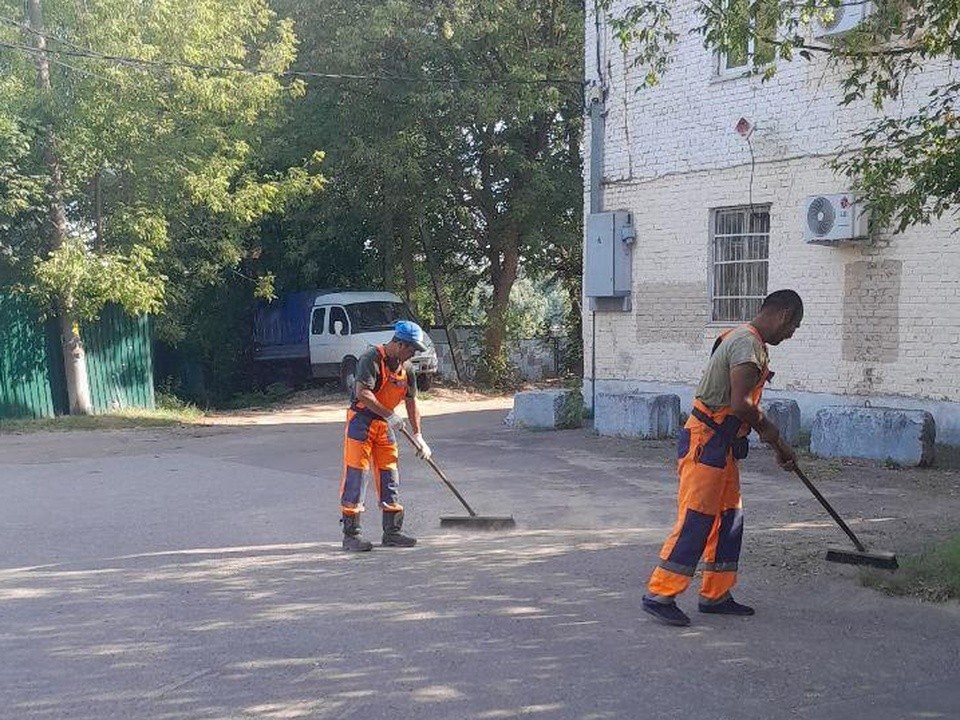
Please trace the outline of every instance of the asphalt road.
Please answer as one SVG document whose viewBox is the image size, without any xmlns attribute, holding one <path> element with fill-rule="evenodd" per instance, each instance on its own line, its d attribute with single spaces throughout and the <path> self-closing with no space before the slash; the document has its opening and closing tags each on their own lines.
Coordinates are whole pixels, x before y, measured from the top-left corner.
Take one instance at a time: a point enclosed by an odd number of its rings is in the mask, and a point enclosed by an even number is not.
<svg viewBox="0 0 960 720">
<path fill-rule="evenodd" d="M 698 615 L 693 591 L 681 600 L 695 624 L 680 630 L 656 624 L 640 611 L 640 596 L 675 507 L 672 446 L 598 438 L 585 431 L 533 432 L 503 427 L 504 410 L 472 412 L 466 403 L 462 412 L 426 420 L 436 459 L 480 513 L 515 515 L 517 531 L 473 535 L 439 529 L 438 517 L 461 512 L 454 498 L 409 451 L 401 457 L 408 530 L 421 540 L 413 550 L 379 548 L 362 556 L 340 552 L 337 504 L 342 427 L 338 422 L 165 430 L 0 436 L 0 717 L 18 720 L 278 718 L 448 719 L 573 718 L 876 720 L 960 717 L 960 608 L 885 597 L 856 583 L 856 569 L 822 564 L 818 544 L 840 540 L 800 485 L 777 477 L 768 458 L 749 459 L 744 476 L 748 527 L 737 597 L 758 607 L 753 619 Z M 367 512 L 365 532 L 378 540 L 379 513 Z M 774 508 L 795 513 L 796 524 L 785 523 Z"/>
</svg>

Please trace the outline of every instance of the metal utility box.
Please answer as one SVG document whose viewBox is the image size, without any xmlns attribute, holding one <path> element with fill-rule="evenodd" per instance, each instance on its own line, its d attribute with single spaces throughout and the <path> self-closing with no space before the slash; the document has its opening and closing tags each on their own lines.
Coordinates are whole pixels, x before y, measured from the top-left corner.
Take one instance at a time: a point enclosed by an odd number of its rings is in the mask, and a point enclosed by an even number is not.
<svg viewBox="0 0 960 720">
<path fill-rule="evenodd" d="M 635 240 L 635 236 L 631 213 L 624 211 L 592 213 L 587 216 L 587 222 L 584 252 L 585 260 L 584 293 L 589 297 L 621 297 L 630 295 L 632 287 L 632 248 Z"/>
</svg>

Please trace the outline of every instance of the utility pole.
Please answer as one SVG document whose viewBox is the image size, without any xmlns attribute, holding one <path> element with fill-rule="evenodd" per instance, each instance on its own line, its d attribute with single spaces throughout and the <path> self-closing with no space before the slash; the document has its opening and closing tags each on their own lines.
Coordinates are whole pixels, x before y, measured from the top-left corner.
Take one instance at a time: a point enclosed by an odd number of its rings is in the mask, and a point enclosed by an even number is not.
<svg viewBox="0 0 960 720">
<path fill-rule="evenodd" d="M 59 297 L 57 311 L 59 320 L 62 350 L 70 410 L 70 414 L 90 415 L 93 411 L 83 343 L 79 333 L 79 324 L 72 311 L 74 298 L 69 295 Z M 44 160 L 48 175 L 48 217 L 50 225 L 49 249 L 54 251 L 62 247 L 67 237 L 67 220 L 63 197 L 63 177 L 57 149 L 57 140 L 52 117 L 45 117 L 44 122 Z M 30 39 L 37 50 L 35 61 L 37 68 L 37 87 L 42 97 L 49 102 L 53 95 L 50 77 L 50 68 L 46 50 L 46 41 L 40 0 L 26 0 L 30 32 Z M 48 105 L 43 112 L 51 111 Z"/>
</svg>

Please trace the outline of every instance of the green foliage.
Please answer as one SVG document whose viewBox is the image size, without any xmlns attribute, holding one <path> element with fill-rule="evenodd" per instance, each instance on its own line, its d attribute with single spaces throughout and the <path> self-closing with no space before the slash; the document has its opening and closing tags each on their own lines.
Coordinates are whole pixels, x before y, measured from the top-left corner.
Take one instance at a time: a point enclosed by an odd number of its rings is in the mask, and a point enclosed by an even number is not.
<svg viewBox="0 0 960 720">
<path fill-rule="evenodd" d="M 482 284 L 493 289 L 483 307 L 491 358 L 501 356 L 503 338 L 528 331 L 527 314 L 507 304 L 516 278 L 549 279 L 562 288 L 569 317 L 578 322 L 582 196 L 581 167 L 583 9 L 578 0 L 452 0 L 330 0 L 319 4 L 284 0 L 164 0 L 150 3 L 43 1 L 52 91 L 37 91 L 35 55 L 0 46 L 0 284 L 30 287 L 41 299 L 55 299 L 87 317 L 110 299 L 133 311 L 155 311 L 157 335 L 199 377 L 193 397 L 200 403 L 218 402 L 252 383 L 249 343 L 254 300 L 309 287 L 399 288 L 420 316 L 438 323 L 424 240 L 456 324 L 470 318 L 472 290 Z M 47 223 L 51 184 L 43 150 L 48 137 L 56 140 L 69 242 L 52 244 Z M 23 46 L 33 41 L 20 2 L 0 0 L 0 42 Z M 291 81 L 289 69 L 344 76 Z"/>
<path fill-rule="evenodd" d="M 480 354 L 477 361 L 475 371 L 475 381 L 481 388 L 490 390 L 507 391 L 516 390 L 520 385 L 521 380 L 518 371 L 510 362 L 504 349 L 496 355 L 492 355 L 485 351 Z"/>
<path fill-rule="evenodd" d="M 815 19 L 828 24 L 848 2 L 844 0 L 710 0 L 697 3 L 703 23 L 697 28 L 708 48 L 738 60 L 748 60 L 749 72 L 769 80 L 777 71 L 776 61 L 789 62 L 799 57 L 806 61 L 827 63 L 840 74 L 841 105 L 867 100 L 878 110 L 878 117 L 856 133 L 854 145 L 841 151 L 830 164 L 833 170 L 848 176 L 869 207 L 873 224 L 900 232 L 911 225 L 928 223 L 956 208 L 960 194 L 960 111 L 960 82 L 947 80 L 916 105 L 898 105 L 911 79 L 929 68 L 945 67 L 960 60 L 960 45 L 956 41 L 960 7 L 954 0 L 925 0 L 909 3 L 898 0 L 873 0 L 872 11 L 854 30 L 828 40 L 813 39 L 809 28 Z M 619 39 L 637 53 L 637 59 L 651 67 L 654 81 L 668 64 L 670 44 L 677 37 L 664 4 L 647 2 L 622 8 L 609 18 Z M 604 0 L 599 8 L 608 14 L 613 3 Z"/>
<path fill-rule="evenodd" d="M 269 384 L 261 391 L 243 392 L 233 396 L 220 405 L 225 409 L 243 409 L 271 407 L 276 405 L 292 396 L 295 391 L 289 385 L 279 382 Z"/>
<path fill-rule="evenodd" d="M 73 237 L 48 254 L 47 258 L 37 261 L 34 271 L 34 283 L 29 290 L 42 306 L 51 306 L 57 301 L 65 303 L 79 319 L 90 320 L 96 318 L 106 303 L 115 302 L 134 315 L 154 313 L 160 309 L 163 295 L 163 282 L 166 278 L 151 271 L 154 258 L 151 249 L 137 244 L 126 253 L 112 252 L 93 253 L 82 239 Z"/>
<path fill-rule="evenodd" d="M 279 289 L 332 285 L 396 287 L 400 283 L 420 314 L 438 320 L 431 291 L 425 260 L 434 262 L 450 302 L 453 323 L 469 317 L 472 291 L 481 281 L 493 289 L 482 317 L 499 331 L 488 336 L 503 341 L 507 298 L 522 266 L 530 275 L 551 274 L 574 284 L 578 275 L 582 194 L 579 150 L 582 110 L 580 87 L 583 27 L 582 7 L 573 0 L 524 2 L 440 0 L 425 3 L 337 0 L 315 5 L 285 0 L 277 6 L 296 19 L 303 68 L 336 68 L 341 72 L 382 77 L 385 81 L 311 80 L 304 102 L 290 107 L 290 119 L 273 151 L 281 164 L 289 153 L 302 154 L 317 142 L 328 152 L 330 187 L 301 213 L 265 226 L 263 264 L 275 272 Z M 424 237 L 429 240 L 431 258 L 425 256 Z"/>
<path fill-rule="evenodd" d="M 155 410 L 133 409 L 98 415 L 69 415 L 52 418 L 28 419 L 0 419 L 0 433 L 66 432 L 75 431 L 97 431 L 139 428 L 170 427 L 202 423 L 204 414 L 196 408 L 185 404 L 179 407 L 159 407 Z"/>
<path fill-rule="evenodd" d="M 543 277 L 536 279 L 524 275 L 518 278 L 511 290 L 509 302 L 504 315 L 506 339 L 514 340 L 553 336 L 557 332 L 564 332 L 570 316 L 570 301 L 560 284 L 552 279 Z M 489 303 L 492 290 L 487 284 L 476 284 L 456 303 L 460 313 L 458 319 L 460 325 L 483 325 L 485 318 L 485 310 Z"/>
<path fill-rule="evenodd" d="M 60 0 L 43 0 L 52 90 L 37 90 L 34 53 L 7 48 L 0 51 L 4 71 L 0 87 L 0 226 L 18 228 L 13 242 L 7 242 L 6 282 L 18 281 L 86 316 L 94 316 L 105 301 L 119 301 L 129 312 L 158 311 L 161 333 L 190 323 L 168 301 L 167 281 L 176 281 L 182 295 L 233 276 L 257 239 L 259 220 L 266 214 L 284 211 L 321 189 L 323 182 L 318 166 L 323 154 L 307 153 L 281 168 L 262 169 L 261 136 L 278 122 L 283 100 L 303 93 L 303 85 L 280 78 L 295 58 L 296 41 L 290 21 L 278 19 L 265 0 L 178 0 L 133 4 L 111 0 L 91 4 Z M 70 241 L 61 248 L 51 241 L 38 208 L 37 187 L 46 193 L 50 175 L 43 151 L 51 136 L 62 175 L 61 190 Z M 27 28 L 22 3 L 0 0 L 0 40 L 23 47 L 36 39 Z M 269 280 L 251 279 L 261 293 L 270 292 Z M 251 68 L 249 73 L 206 68 Z"/>
<path fill-rule="evenodd" d="M 155 395 L 156 408 L 161 411 L 178 412 L 187 412 L 202 415 L 202 413 L 193 405 L 174 394 L 167 392 L 157 391 Z"/>
<path fill-rule="evenodd" d="M 560 406 L 557 419 L 557 429 L 564 429 L 579 428 L 582 424 L 584 413 L 584 403 L 582 393 L 575 390 L 567 396 L 564 403 Z"/>
<path fill-rule="evenodd" d="M 556 331 L 563 327 L 569 313 L 569 301 L 556 284 L 547 280 L 535 281 L 528 277 L 522 277 L 513 285 L 506 314 L 506 323 L 507 337 L 513 339 L 551 336 Z"/>
<path fill-rule="evenodd" d="M 663 0 L 652 0 L 623 8 L 622 14 L 612 14 L 613 0 L 599 0 L 596 4 L 596 12 L 603 14 L 611 26 L 614 36 L 623 48 L 631 47 L 636 50 L 632 63 L 632 67 L 641 67 L 646 70 L 642 86 L 649 87 L 657 85 L 670 63 L 669 50 L 679 37 L 678 32 L 673 28 L 670 3 Z"/>
<path fill-rule="evenodd" d="M 13 248 L 4 241 L 11 230 L 10 218 L 33 208 L 38 208 L 42 200 L 43 181 L 41 177 L 23 174 L 20 170 L 20 166 L 29 155 L 31 151 L 29 135 L 22 131 L 15 118 L 11 117 L 0 110 L 0 234 L 0 248 L 10 253 Z M 4 86 L 0 80 L 0 89 Z"/>
</svg>

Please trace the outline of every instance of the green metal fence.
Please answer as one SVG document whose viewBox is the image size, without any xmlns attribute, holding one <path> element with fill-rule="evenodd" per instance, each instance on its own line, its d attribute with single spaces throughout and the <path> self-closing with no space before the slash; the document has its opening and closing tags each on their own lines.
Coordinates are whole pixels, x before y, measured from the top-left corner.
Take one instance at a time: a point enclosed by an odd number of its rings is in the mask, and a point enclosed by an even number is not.
<svg viewBox="0 0 960 720">
<path fill-rule="evenodd" d="M 54 395 L 55 391 L 50 380 L 48 357 L 47 327 L 30 303 L 21 297 L 0 295 L 0 417 L 33 417 L 54 416 L 57 412 Z"/>
<path fill-rule="evenodd" d="M 58 326 L 55 320 L 41 321 L 39 314 L 27 299 L 19 296 L 0 295 L 0 418 L 28 417 L 50 417 L 68 412 L 66 385 Z M 155 404 L 152 376 L 152 360 L 149 318 L 131 318 L 114 306 L 107 306 L 98 321 L 84 324 L 80 329 L 85 345 L 87 366 L 94 412 L 101 413 L 134 407 L 153 408 Z"/>
<path fill-rule="evenodd" d="M 135 407 L 152 409 L 155 405 L 149 321 L 147 317 L 131 318 L 115 306 L 107 306 L 96 323 L 85 324 L 81 328 L 81 336 L 84 342 L 92 402 L 96 414 Z"/>
</svg>

